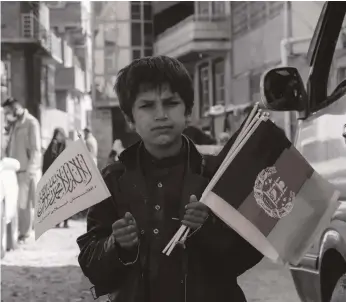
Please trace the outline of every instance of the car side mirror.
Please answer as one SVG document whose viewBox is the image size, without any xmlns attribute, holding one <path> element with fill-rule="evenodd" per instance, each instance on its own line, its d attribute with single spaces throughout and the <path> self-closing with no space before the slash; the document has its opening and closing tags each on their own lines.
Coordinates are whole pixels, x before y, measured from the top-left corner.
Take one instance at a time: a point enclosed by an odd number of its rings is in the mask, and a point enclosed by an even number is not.
<svg viewBox="0 0 346 302">
<path fill-rule="evenodd" d="M 281 67 L 277 68 L 271 69 L 263 74 L 261 78 L 260 90 L 261 98 L 261 105 L 266 109 L 277 111 L 302 111 L 305 109 L 308 99 L 304 84 L 297 69 L 292 67 Z"/>
</svg>

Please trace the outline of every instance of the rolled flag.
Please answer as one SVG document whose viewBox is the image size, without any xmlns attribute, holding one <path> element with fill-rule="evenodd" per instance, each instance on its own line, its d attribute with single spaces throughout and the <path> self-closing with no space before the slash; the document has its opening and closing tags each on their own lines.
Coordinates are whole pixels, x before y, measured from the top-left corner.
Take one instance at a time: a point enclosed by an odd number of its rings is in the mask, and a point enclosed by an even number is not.
<svg viewBox="0 0 346 302">
<path fill-rule="evenodd" d="M 332 215 L 340 204 L 338 200 L 339 193 L 334 186 L 320 176 L 309 164 L 286 137 L 283 131 L 273 124 L 269 119 L 260 123 L 233 159 L 224 168 L 221 176 L 211 189 L 207 192 L 202 201 L 225 223 L 272 261 L 297 265 L 317 237 L 329 223 Z"/>
</svg>

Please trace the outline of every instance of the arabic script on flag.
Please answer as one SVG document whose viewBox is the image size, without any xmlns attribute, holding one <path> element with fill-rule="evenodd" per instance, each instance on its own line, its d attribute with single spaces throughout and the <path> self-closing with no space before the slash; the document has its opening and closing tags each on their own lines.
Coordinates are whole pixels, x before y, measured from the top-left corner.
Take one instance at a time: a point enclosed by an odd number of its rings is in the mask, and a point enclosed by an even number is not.
<svg viewBox="0 0 346 302">
<path fill-rule="evenodd" d="M 35 238 L 37 239 L 45 232 L 52 227 L 75 214 L 100 202 L 110 196 L 110 192 L 106 186 L 99 171 L 91 157 L 83 141 L 80 139 L 69 145 L 53 163 L 44 175 L 38 184 L 36 193 L 35 212 Z"/>
</svg>

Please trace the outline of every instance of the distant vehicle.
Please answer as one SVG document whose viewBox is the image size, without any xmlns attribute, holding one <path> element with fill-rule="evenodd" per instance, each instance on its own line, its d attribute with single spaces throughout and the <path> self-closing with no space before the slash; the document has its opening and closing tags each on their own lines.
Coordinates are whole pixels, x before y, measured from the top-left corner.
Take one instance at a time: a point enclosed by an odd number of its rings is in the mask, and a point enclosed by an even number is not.
<svg viewBox="0 0 346 302">
<path fill-rule="evenodd" d="M 289 67 L 275 68 L 268 71 L 262 76 L 261 85 L 262 104 L 268 109 L 275 111 L 296 111 L 298 118 L 297 132 L 294 142 L 296 147 L 315 169 L 321 175 L 335 185 L 341 193 L 340 199 L 341 205 L 334 215 L 329 225 L 297 266 L 290 267 L 294 282 L 301 301 L 306 302 L 333 302 L 346 301 L 346 291 L 343 284 L 346 279 L 346 145 L 344 136 L 346 136 L 346 78 L 339 84 L 330 96 L 327 89 L 329 74 L 334 54 L 346 56 L 346 49 L 336 50 L 336 44 L 343 26 L 346 9 L 346 2 L 325 2 L 310 45 L 308 57 L 311 67 L 305 90 L 304 84 L 297 69 Z"/>
</svg>

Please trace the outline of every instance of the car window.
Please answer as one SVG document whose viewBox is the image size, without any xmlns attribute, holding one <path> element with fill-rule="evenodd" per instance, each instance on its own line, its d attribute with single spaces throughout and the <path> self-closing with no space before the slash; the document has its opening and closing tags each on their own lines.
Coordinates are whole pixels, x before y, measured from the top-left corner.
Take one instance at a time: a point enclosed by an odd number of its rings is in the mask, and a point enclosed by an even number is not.
<svg viewBox="0 0 346 302">
<path fill-rule="evenodd" d="M 336 69 L 331 67 L 334 66 L 334 56 L 336 52 L 336 45 L 340 46 L 339 40 L 340 32 L 342 27 L 345 14 L 345 8 L 346 6 L 344 2 L 328 2 L 324 7 L 323 12 L 316 28 L 309 52 L 311 67 L 309 78 L 307 83 L 307 87 L 309 98 L 309 102 L 310 112 L 315 112 L 324 107 L 330 93 L 333 89 L 331 86 L 333 82 L 335 70 Z"/>
<path fill-rule="evenodd" d="M 346 17 L 344 17 L 343 23 L 341 29 L 333 58 L 332 63 L 331 69 L 329 74 L 328 95 L 331 95 L 333 92 L 342 81 L 346 80 Z"/>
</svg>

